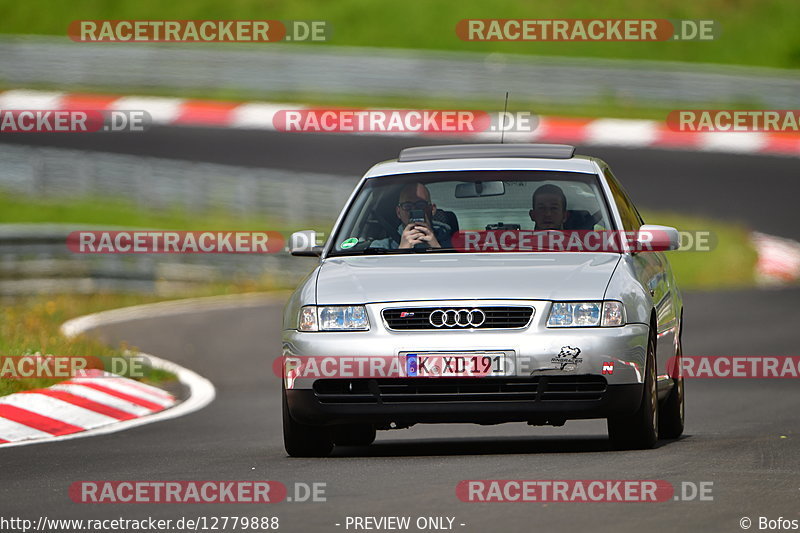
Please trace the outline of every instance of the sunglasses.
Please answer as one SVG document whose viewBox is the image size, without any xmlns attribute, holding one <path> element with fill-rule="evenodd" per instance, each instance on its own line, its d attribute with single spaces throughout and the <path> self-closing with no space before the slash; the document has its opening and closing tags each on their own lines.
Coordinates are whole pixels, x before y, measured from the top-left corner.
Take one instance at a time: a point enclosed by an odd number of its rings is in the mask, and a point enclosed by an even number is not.
<svg viewBox="0 0 800 533">
<path fill-rule="evenodd" d="M 424 209 L 430 205 L 432 205 L 427 201 L 422 200 L 415 202 L 403 202 L 398 205 L 405 211 L 409 211 L 413 209 Z"/>
</svg>

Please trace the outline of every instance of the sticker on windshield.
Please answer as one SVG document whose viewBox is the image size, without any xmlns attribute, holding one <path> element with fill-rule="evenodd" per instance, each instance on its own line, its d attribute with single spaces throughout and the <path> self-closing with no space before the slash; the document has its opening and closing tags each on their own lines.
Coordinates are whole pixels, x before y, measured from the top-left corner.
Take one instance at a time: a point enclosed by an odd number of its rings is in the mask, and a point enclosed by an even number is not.
<svg viewBox="0 0 800 533">
<path fill-rule="evenodd" d="M 356 238 L 348 238 L 341 243 L 340 246 L 341 249 L 348 249 L 353 247 L 358 243 L 358 239 Z"/>
</svg>

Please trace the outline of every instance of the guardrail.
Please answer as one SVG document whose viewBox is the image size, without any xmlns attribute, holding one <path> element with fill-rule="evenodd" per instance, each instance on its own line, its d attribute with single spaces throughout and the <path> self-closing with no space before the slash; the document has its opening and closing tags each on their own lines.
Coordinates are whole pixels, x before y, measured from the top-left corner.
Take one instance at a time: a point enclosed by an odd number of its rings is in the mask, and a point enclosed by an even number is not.
<svg viewBox="0 0 800 533">
<path fill-rule="evenodd" d="M 280 221 L 284 227 L 306 226 L 327 232 L 359 178 L 274 169 L 251 168 L 147 157 L 63 149 L 0 144 L 0 191 L 51 199 L 88 196 L 126 198 L 150 210 L 178 206 L 201 213 L 216 209 L 249 218 L 264 217 L 266 231 L 270 222 Z M 173 293 L 201 283 L 265 278 L 284 286 L 294 285 L 313 267 L 314 259 L 294 258 L 283 252 L 272 254 L 186 254 L 83 255 L 70 252 L 66 246 L 66 237 L 72 231 L 83 229 L 114 230 L 110 227 L 90 228 L 73 225 L 0 225 L 0 295 L 66 292 L 90 293 L 104 290 Z"/>
<path fill-rule="evenodd" d="M 85 229 L 114 229 L 69 225 L 0 225 L 0 296 L 40 293 L 93 293 L 102 291 L 174 294 L 211 282 L 260 280 L 279 287 L 292 287 L 314 267 L 316 259 L 293 257 L 284 252 L 269 254 L 107 254 L 87 255 L 73 253 L 67 249 L 66 240 L 70 232 Z"/>
<path fill-rule="evenodd" d="M 670 62 L 544 57 L 507 54 L 483 54 L 463 52 L 439 52 L 271 43 L 258 45 L 238 44 L 76 43 L 57 37 L 7 36 L 0 39 L 0 83 L 14 87 L 47 84 L 63 89 L 93 87 L 124 87 L 127 91 L 150 88 L 233 92 L 245 98 L 261 99 L 290 94 L 365 95 L 439 98 L 452 100 L 500 101 L 507 90 L 519 101 L 560 104 L 606 104 L 613 100 L 629 106 L 699 106 L 745 104 L 754 108 L 800 108 L 800 74 L 795 70 Z"/>
<path fill-rule="evenodd" d="M 353 177 L 278 169 L 244 167 L 161 158 L 55 148 L 5 144 L 0 143 L 0 190 L 46 197 L 117 197 L 129 200 L 149 209 L 180 207 L 191 211 L 206 212 L 215 207 L 237 216 L 264 217 L 271 221 L 279 221 L 286 226 L 308 223 L 325 224 L 334 221 L 360 176 Z"/>
</svg>

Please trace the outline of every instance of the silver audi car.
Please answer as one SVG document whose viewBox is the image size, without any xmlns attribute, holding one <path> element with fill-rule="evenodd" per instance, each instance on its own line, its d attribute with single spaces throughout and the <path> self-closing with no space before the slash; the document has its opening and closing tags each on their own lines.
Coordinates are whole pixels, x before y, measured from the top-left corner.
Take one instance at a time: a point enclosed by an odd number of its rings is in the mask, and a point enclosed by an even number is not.
<svg viewBox="0 0 800 533">
<path fill-rule="evenodd" d="M 294 292 L 284 310 L 281 360 L 284 443 L 290 456 L 325 456 L 337 445 L 369 445 L 379 430 L 402 429 L 418 423 L 461 423 L 494 424 L 508 422 L 561 426 L 569 419 L 606 418 L 610 442 L 617 448 L 652 448 L 659 438 L 678 438 L 684 427 L 684 385 L 674 366 L 681 356 L 682 299 L 664 251 L 678 249 L 680 236 L 674 228 L 646 224 L 607 164 L 597 158 L 575 155 L 573 146 L 534 144 L 465 144 L 408 148 L 397 159 L 375 164 L 359 182 L 324 245 L 316 245 L 312 231 L 292 235 L 292 255 L 319 257 L 319 263 Z M 660 236 L 662 247 L 646 247 L 655 232 Z"/>
</svg>

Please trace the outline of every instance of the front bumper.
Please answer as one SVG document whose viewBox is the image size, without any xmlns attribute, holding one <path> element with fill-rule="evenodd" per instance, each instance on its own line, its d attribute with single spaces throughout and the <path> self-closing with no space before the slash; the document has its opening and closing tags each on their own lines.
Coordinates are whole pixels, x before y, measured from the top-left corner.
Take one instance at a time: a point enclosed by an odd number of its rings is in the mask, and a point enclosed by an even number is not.
<svg viewBox="0 0 800 533">
<path fill-rule="evenodd" d="M 468 423 L 491 424 L 507 422 L 527 422 L 535 424 L 559 424 L 570 419 L 604 418 L 608 416 L 633 413 L 640 407 L 643 391 L 643 384 L 635 384 L 604 386 L 594 394 L 580 398 L 570 394 L 548 395 L 548 391 L 559 388 L 554 377 L 525 378 L 536 392 L 527 399 L 514 399 L 512 394 L 506 400 L 488 396 L 482 400 L 476 400 L 477 394 L 458 401 L 451 401 L 434 398 L 429 394 L 417 400 L 381 394 L 388 386 L 405 387 L 408 383 L 379 383 L 392 380 L 364 380 L 367 390 L 373 390 L 371 399 L 362 398 L 355 401 L 344 398 L 333 399 L 318 386 L 313 390 L 285 390 L 291 416 L 299 422 L 314 425 L 327 425 L 351 423 L 370 423 L 379 428 L 404 427 L 419 423 Z M 415 378 L 430 385 L 442 387 L 442 379 Z M 591 378 L 591 376 L 575 376 L 575 378 Z M 552 379 L 554 383 L 543 383 Z"/>
<path fill-rule="evenodd" d="M 331 424 L 368 421 L 379 426 L 393 422 L 398 426 L 419 422 L 463 422 L 494 423 L 512 421 L 550 423 L 567 419 L 596 418 L 634 412 L 641 402 L 649 327 L 643 324 L 629 324 L 623 327 L 546 328 L 550 302 L 525 300 L 455 301 L 436 302 L 441 306 L 473 307 L 483 305 L 530 305 L 536 310 L 527 327 L 517 329 L 389 330 L 381 320 L 381 310 L 398 304 L 370 304 L 366 305 L 371 327 L 370 331 L 338 332 L 302 332 L 284 329 L 282 355 L 319 358 L 368 357 L 396 358 L 400 368 L 406 368 L 404 353 L 443 353 L 504 352 L 511 360 L 513 371 L 504 376 L 489 376 L 478 378 L 417 378 L 402 376 L 324 376 L 283 378 L 290 412 L 297 421 L 312 424 Z M 402 302 L 409 307 L 427 305 L 431 302 Z M 458 380 L 451 388 L 447 381 L 453 379 Z M 574 362 L 558 364 L 564 358 Z M 575 354 L 562 358 L 560 353 Z"/>
</svg>

